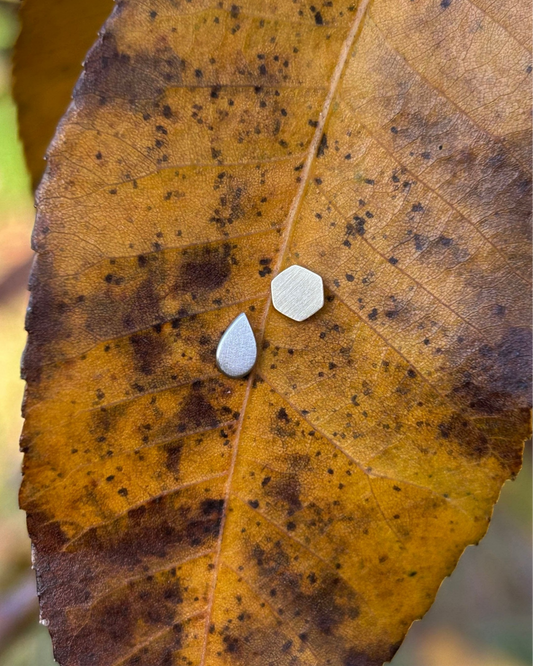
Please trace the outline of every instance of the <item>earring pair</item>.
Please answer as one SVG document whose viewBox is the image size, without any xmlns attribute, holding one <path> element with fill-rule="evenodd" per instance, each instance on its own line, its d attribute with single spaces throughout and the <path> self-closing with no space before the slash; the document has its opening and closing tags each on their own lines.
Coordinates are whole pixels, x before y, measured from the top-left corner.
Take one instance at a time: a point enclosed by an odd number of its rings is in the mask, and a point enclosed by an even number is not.
<svg viewBox="0 0 533 666">
<path fill-rule="evenodd" d="M 272 306 L 282 314 L 298 322 L 304 321 L 323 307 L 324 301 L 323 279 L 315 273 L 299 265 L 292 265 L 283 271 L 272 280 L 271 285 Z M 238 378 L 248 374 L 252 369 L 257 359 L 257 346 L 253 331 L 245 313 L 241 313 L 236 317 L 223 334 L 218 345 L 216 353 L 216 361 L 218 369 L 229 377 Z"/>
</svg>

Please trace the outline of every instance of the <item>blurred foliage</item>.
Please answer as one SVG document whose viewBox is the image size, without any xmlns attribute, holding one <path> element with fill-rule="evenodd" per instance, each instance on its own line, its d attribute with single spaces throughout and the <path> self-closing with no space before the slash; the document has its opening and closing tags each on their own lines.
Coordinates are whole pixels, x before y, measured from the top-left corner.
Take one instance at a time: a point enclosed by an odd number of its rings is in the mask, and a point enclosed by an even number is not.
<svg viewBox="0 0 533 666">
<path fill-rule="evenodd" d="M 39 625 L 28 630 L 25 634 L 20 636 L 18 640 L 11 648 L 7 650 L 3 658 L 5 666 L 50 666 L 57 665 L 53 658 L 50 639 L 47 630 Z"/>
<path fill-rule="evenodd" d="M 10 49 L 15 39 L 17 32 L 17 19 L 12 7 L 8 5 L 2 4 L 0 7 L 0 50 L 4 51 Z"/>
<path fill-rule="evenodd" d="M 8 81 L 0 80 L 0 86 L 4 89 L 0 99 L 0 129 L 1 133 L 0 150 L 0 215 L 4 216 L 20 206 L 28 202 L 29 179 L 25 169 L 22 155 L 16 132 L 16 109 L 11 97 L 5 88 L 9 88 Z M 0 77 L 5 76 L 5 71 L 1 71 Z"/>
<path fill-rule="evenodd" d="M 16 110 L 11 96 L 10 63 L 9 59 L 11 48 L 16 38 L 18 29 L 16 17 L 16 7 L 11 4 L 0 4 L 0 228 L 4 226 L 7 217 L 21 207 L 29 204 L 29 178 L 24 165 L 24 158 L 17 139 L 16 126 Z"/>
<path fill-rule="evenodd" d="M 20 358 L 25 341 L 23 322 L 27 299 L 27 294 L 23 286 L 0 301 L 0 535 L 0 606 L 5 605 L 5 599 L 27 580 L 30 573 L 30 547 L 23 513 L 19 511 L 17 498 L 20 475 L 21 454 L 18 449 L 18 441 L 21 425 L 20 408 L 23 392 L 23 383 L 19 377 Z M 15 270 L 27 263 L 30 257 L 29 238 L 33 222 L 33 206 L 29 177 L 26 171 L 22 151 L 17 138 L 16 111 L 11 95 L 10 64 L 10 52 L 17 35 L 17 5 L 13 3 L 0 3 L 0 284 Z M 38 624 L 36 611 L 0 655 L 0 663 L 4 666 L 52 666 L 54 662 L 47 629 Z"/>
<path fill-rule="evenodd" d="M 434 605 L 423 621 L 415 623 L 393 662 L 393 666 L 527 666 L 532 663 L 531 642 L 531 453 L 529 449 L 523 470 L 515 483 L 506 483 L 487 536 L 478 547 L 468 547 L 452 577 L 444 582 Z M 21 455 L 17 446 L 21 424 L 20 409 L 24 384 L 19 378 L 19 361 L 26 340 L 22 323 L 28 295 L 22 286 L 0 303 L 0 532 L 0 606 L 10 593 L 28 579 L 30 564 L 30 547 L 23 514 L 18 510 L 17 495 L 20 478 Z M 30 183 L 17 137 L 15 108 L 10 93 L 10 49 L 16 37 L 16 3 L 0 3 L 0 285 L 7 275 L 26 263 L 30 257 L 29 238 L 33 221 L 33 210 Z M 13 637 L 0 657 L 1 666 L 50 666 L 54 665 L 47 629 L 39 624 L 36 611 Z"/>
</svg>

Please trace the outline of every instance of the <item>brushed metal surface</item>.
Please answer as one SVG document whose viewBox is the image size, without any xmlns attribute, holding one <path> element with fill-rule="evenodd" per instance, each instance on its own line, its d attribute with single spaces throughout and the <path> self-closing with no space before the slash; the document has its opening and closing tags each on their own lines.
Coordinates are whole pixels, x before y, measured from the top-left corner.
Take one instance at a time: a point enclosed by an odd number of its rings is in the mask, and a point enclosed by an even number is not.
<svg viewBox="0 0 533 666">
<path fill-rule="evenodd" d="M 308 318 L 322 308 L 324 304 L 324 292 L 322 278 L 317 274 L 301 266 L 293 265 L 284 270 L 271 281 L 271 289 L 273 306 L 281 313 L 294 320 L 300 322 Z"/>
<path fill-rule="evenodd" d="M 246 315 L 242 313 L 233 320 L 222 336 L 219 342 L 216 353 L 216 361 L 218 369 L 229 377 L 236 378 L 241 377 L 249 373 L 254 366 L 257 356 L 257 347 L 255 337 Z"/>
</svg>

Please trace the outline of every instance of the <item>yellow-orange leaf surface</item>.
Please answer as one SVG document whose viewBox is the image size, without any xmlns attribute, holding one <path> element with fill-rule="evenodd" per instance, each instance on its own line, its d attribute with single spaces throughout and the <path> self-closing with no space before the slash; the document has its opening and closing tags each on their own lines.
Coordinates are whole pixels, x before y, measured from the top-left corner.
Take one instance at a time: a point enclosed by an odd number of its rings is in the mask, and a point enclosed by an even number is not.
<svg viewBox="0 0 533 666">
<path fill-rule="evenodd" d="M 113 0 L 23 0 L 20 12 L 20 20 L 23 27 L 16 45 L 14 60 L 14 79 L 13 92 L 17 103 L 19 128 L 27 164 L 34 188 L 38 185 L 45 167 L 44 156 L 57 124 L 69 105 L 73 88 L 81 72 L 83 59 L 96 38 L 97 32 L 113 8 Z"/>
<path fill-rule="evenodd" d="M 502 483 L 519 471 L 522 445 L 529 429 L 530 289 L 529 234 L 529 3 L 460 0 L 330 1 L 314 5 L 292 0 L 249 0 L 240 4 L 202 0 L 121 0 L 90 53 L 67 115 L 58 128 L 39 195 L 34 244 L 38 254 L 33 274 L 24 370 L 28 384 L 22 445 L 26 454 L 22 498 L 33 542 L 41 605 L 60 666 L 376 666 L 391 658 L 413 620 L 422 616 L 465 547 L 483 537 Z M 295 262 L 323 276 L 327 303 L 314 317 L 297 324 L 272 309 L 269 282 L 284 267 Z M 239 312 L 247 313 L 260 346 L 257 367 L 249 378 L 231 380 L 217 372 L 214 351 L 222 333 Z"/>
</svg>

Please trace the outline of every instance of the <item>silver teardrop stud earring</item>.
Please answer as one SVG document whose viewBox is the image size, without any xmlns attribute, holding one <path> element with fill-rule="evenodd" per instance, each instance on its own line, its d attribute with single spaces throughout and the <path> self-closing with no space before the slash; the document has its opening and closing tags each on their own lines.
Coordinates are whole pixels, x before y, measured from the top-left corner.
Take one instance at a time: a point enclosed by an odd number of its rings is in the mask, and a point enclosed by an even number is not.
<svg viewBox="0 0 533 666">
<path fill-rule="evenodd" d="M 299 265 L 292 265 L 283 271 L 272 280 L 271 284 L 272 302 L 275 309 L 284 315 L 296 321 L 300 322 L 310 317 L 324 306 L 324 291 L 322 278 L 317 274 Z"/>
<path fill-rule="evenodd" d="M 250 372 L 256 362 L 257 354 L 257 349 L 256 340 L 246 314 L 242 313 L 236 317 L 223 334 L 219 342 L 216 352 L 216 363 L 219 370 L 231 378 L 237 378 L 242 377 Z"/>
</svg>

